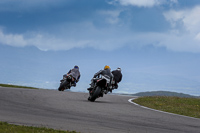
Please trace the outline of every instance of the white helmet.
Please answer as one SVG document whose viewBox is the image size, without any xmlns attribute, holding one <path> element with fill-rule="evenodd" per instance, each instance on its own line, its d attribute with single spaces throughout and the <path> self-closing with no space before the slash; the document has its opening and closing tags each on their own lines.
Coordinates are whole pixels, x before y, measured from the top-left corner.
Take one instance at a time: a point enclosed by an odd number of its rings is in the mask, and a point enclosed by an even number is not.
<svg viewBox="0 0 200 133">
<path fill-rule="evenodd" d="M 121 71 L 121 68 L 119 67 L 116 69 L 119 71 Z"/>
</svg>

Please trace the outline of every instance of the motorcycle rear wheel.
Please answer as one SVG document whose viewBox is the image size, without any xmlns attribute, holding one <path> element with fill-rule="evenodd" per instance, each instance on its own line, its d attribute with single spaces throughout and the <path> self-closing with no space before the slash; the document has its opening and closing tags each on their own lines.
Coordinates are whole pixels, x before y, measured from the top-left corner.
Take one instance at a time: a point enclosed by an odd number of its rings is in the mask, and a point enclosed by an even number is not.
<svg viewBox="0 0 200 133">
<path fill-rule="evenodd" d="M 64 91 L 65 90 L 65 86 L 69 85 L 68 84 L 68 81 L 66 80 L 64 81 L 60 84 L 60 85 L 58 89 L 60 91 Z"/>
</svg>

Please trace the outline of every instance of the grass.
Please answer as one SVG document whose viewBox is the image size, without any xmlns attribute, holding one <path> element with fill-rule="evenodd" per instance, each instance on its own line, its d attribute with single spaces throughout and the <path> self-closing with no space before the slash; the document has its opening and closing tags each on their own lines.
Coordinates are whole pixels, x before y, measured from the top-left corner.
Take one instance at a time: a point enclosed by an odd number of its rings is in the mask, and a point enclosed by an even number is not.
<svg viewBox="0 0 200 133">
<path fill-rule="evenodd" d="M 0 122 L 0 133 L 78 133 L 74 131 L 66 131 L 56 130 L 49 128 L 41 127 L 43 128 L 32 127 L 24 126 L 9 124 L 5 122 Z"/>
<path fill-rule="evenodd" d="M 175 97 L 157 96 L 150 96 L 146 97 L 140 97 L 137 99 L 133 100 L 133 102 L 137 103 L 137 104 L 151 108 L 158 110 L 159 110 L 163 111 L 177 114 L 182 115 L 198 118 L 200 118 L 200 99 L 198 98 L 185 98 Z"/>
<path fill-rule="evenodd" d="M 33 89 L 39 89 L 37 88 L 25 86 L 14 85 L 6 84 L 0 84 L 1 87 L 9 87 L 16 88 L 20 88 Z"/>
</svg>

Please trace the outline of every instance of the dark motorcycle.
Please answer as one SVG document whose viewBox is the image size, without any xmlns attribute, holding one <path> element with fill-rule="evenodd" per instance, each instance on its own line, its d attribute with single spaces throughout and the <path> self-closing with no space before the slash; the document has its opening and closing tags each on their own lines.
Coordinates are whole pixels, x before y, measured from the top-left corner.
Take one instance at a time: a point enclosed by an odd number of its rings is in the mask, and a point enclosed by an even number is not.
<svg viewBox="0 0 200 133">
<path fill-rule="evenodd" d="M 102 95 L 109 93 L 107 92 L 112 91 L 112 85 L 110 85 L 110 80 L 106 78 L 93 78 L 94 85 L 93 89 L 89 91 L 89 95 L 88 100 L 92 102 L 94 102 L 97 98 L 102 97 L 104 96 Z"/>
<path fill-rule="evenodd" d="M 61 80 L 60 81 L 60 85 L 58 89 L 60 91 L 64 91 L 66 89 L 70 89 L 74 80 L 74 79 L 70 74 L 69 76 L 63 75 L 63 79 Z"/>
</svg>

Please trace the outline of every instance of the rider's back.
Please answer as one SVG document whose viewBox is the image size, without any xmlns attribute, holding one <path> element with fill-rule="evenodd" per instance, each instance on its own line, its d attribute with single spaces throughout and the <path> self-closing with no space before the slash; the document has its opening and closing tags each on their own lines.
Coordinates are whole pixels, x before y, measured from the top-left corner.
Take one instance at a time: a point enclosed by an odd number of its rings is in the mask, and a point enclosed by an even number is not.
<svg viewBox="0 0 200 133">
<path fill-rule="evenodd" d="M 94 78 L 98 76 L 102 75 L 108 78 L 112 78 L 113 76 L 110 70 L 111 69 L 104 69 L 106 70 L 101 70 L 94 75 Z"/>
</svg>

